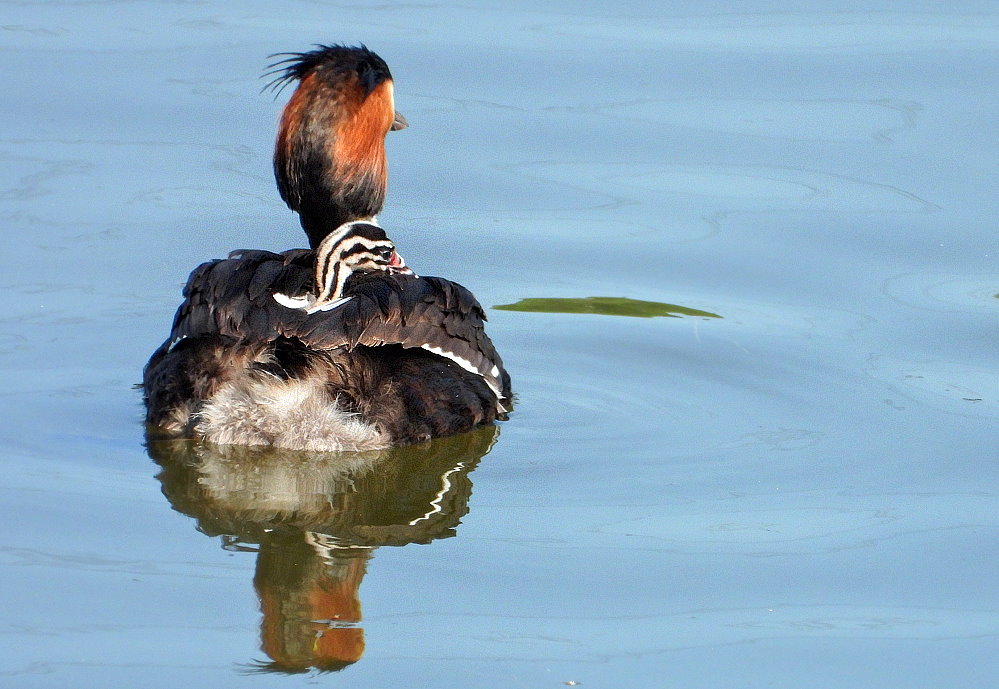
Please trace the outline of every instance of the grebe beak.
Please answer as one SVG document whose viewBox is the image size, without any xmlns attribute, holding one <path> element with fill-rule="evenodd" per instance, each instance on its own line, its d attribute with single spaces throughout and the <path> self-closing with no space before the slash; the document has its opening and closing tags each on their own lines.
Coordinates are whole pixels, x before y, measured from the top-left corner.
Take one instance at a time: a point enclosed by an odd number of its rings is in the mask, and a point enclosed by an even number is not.
<svg viewBox="0 0 999 689">
<path fill-rule="evenodd" d="M 396 110 L 393 122 L 390 129 L 392 131 L 396 131 L 407 128 L 409 124 L 405 117 L 400 113 Z"/>
</svg>

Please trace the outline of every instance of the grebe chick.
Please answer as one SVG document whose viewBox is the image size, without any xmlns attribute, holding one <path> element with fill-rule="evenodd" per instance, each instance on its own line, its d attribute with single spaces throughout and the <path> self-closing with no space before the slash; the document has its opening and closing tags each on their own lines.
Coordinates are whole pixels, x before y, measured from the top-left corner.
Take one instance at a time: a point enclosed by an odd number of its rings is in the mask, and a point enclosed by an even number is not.
<svg viewBox="0 0 999 689">
<path fill-rule="evenodd" d="M 325 451 L 380 449 L 460 433 L 503 417 L 510 392 L 509 376 L 484 329 L 485 313 L 468 289 L 445 279 L 413 275 L 373 217 L 385 197 L 384 136 L 397 124 L 387 67 L 370 50 L 333 47 L 299 55 L 281 78 L 301 81 L 285 109 L 275 149 L 275 168 L 282 195 L 299 213 L 314 250 L 296 249 L 280 253 L 246 250 L 199 266 L 190 276 L 169 337 L 147 362 L 143 384 L 149 425 L 161 432 L 223 444 L 262 445 Z M 349 218 L 333 227 L 329 218 Z"/>
<path fill-rule="evenodd" d="M 395 249 L 394 244 L 388 239 L 383 230 L 372 221 L 352 221 L 339 228 L 324 239 L 316 250 L 313 292 L 293 297 L 276 291 L 273 296 L 278 303 L 290 308 L 303 308 L 309 313 L 331 310 L 352 298 L 343 294 L 348 279 L 354 275 L 381 270 L 390 274 L 415 275 Z"/>
</svg>

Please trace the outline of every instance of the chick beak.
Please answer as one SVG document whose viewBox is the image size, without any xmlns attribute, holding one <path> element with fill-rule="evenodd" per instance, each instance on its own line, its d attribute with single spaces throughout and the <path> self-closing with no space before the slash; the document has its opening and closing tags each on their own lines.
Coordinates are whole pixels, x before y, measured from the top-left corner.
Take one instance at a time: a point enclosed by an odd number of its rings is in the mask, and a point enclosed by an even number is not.
<svg viewBox="0 0 999 689">
<path fill-rule="evenodd" d="M 397 131 L 405 128 L 409 126 L 409 124 L 405 117 L 400 113 L 397 110 L 394 115 L 394 119 L 391 126 L 391 131 Z"/>
<path fill-rule="evenodd" d="M 414 275 L 413 271 L 405 265 L 403 258 L 395 251 L 393 251 L 389 261 L 389 273 L 395 274 Z"/>
</svg>

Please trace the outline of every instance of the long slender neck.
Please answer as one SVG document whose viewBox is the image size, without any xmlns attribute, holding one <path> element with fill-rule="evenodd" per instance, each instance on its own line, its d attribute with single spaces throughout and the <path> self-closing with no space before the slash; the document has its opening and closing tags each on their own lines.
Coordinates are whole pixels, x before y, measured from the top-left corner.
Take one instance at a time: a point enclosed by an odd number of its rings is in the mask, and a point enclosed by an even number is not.
<svg viewBox="0 0 999 689">
<path fill-rule="evenodd" d="M 316 248 L 326 236 L 345 223 L 373 217 L 380 211 L 384 202 L 386 185 L 386 167 L 384 139 L 394 113 L 390 82 L 384 82 L 359 103 L 346 105 L 343 93 L 336 92 L 312 74 L 304 78 L 284 109 L 275 146 L 274 169 L 281 195 L 290 208 L 297 211 L 312 248 Z"/>
</svg>

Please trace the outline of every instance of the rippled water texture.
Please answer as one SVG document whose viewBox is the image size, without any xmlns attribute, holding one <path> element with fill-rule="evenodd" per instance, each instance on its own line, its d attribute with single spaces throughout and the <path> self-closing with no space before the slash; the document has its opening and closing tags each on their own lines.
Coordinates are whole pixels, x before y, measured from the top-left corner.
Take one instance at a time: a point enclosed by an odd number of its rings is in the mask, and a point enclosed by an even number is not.
<svg viewBox="0 0 999 689">
<path fill-rule="evenodd" d="M 3 66 L 0 203 L 5 261 L 2 275 L 0 497 L 8 521 L 0 545 L 0 687 L 219 687 L 633 687 L 990 688 L 999 686 L 996 449 L 999 428 L 997 219 L 999 12 L 993 2 L 623 3 L 381 4 L 308 2 L 6 2 L 0 3 L 0 56 Z M 409 129 L 389 135 L 390 197 L 381 219 L 414 269 L 462 281 L 489 307 L 490 330 L 515 380 L 517 410 L 499 427 L 402 451 L 336 458 L 153 441 L 146 445 L 137 382 L 147 356 L 165 337 L 188 271 L 233 249 L 301 247 L 305 238 L 274 190 L 269 157 L 282 98 L 259 93 L 266 55 L 330 41 L 365 42 L 389 62 Z"/>
</svg>

